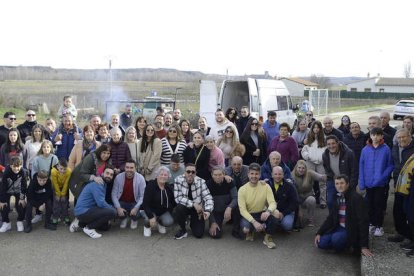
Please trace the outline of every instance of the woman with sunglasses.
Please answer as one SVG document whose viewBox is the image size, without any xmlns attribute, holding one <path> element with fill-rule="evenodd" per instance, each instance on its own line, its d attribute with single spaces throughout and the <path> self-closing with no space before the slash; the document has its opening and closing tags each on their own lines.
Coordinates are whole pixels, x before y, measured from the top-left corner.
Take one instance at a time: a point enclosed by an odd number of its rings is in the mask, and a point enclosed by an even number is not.
<svg viewBox="0 0 414 276">
<path fill-rule="evenodd" d="M 350 133 L 350 128 L 351 120 L 349 116 L 348 115 L 344 115 L 341 119 L 341 123 L 338 129 L 342 131 L 344 136 Z"/>
<path fill-rule="evenodd" d="M 252 116 L 247 122 L 246 127 L 243 132 L 241 136 L 240 142 L 245 146 L 246 151 L 243 157 L 243 164 L 248 166 L 252 163 L 257 163 L 262 165 L 266 158 L 266 154 L 267 142 L 266 137 L 263 130 L 262 130 L 258 120 Z"/>
<path fill-rule="evenodd" d="M 310 128 L 313 122 L 317 120 L 313 117 L 313 112 L 311 111 L 307 111 L 305 114 L 305 118 L 307 125 L 308 128 Z"/>
<path fill-rule="evenodd" d="M 157 170 L 160 166 L 160 160 L 161 156 L 162 148 L 161 140 L 155 135 L 155 127 L 151 124 L 146 125 L 144 134 L 142 138 L 138 140 L 139 156 L 139 165 L 138 172 L 142 174 L 147 181 L 155 179 Z"/>
<path fill-rule="evenodd" d="M 236 121 L 238 118 L 237 110 L 233 107 L 229 107 L 226 112 L 225 115 L 225 116 L 228 120 L 234 124 L 236 124 Z"/>
<path fill-rule="evenodd" d="M 196 168 L 196 175 L 202 179 L 207 180 L 211 178 L 211 173 L 210 175 L 209 169 L 210 151 L 204 144 L 204 136 L 201 132 L 197 131 L 193 136 L 193 142 L 189 143 L 183 154 L 184 158 L 184 164 L 190 163 L 195 164 Z"/>
<path fill-rule="evenodd" d="M 230 161 L 234 156 L 238 156 L 241 157 L 244 155 L 246 150 L 244 145 L 241 144 L 239 140 L 234 133 L 237 131 L 235 127 L 231 126 L 228 126 L 225 130 L 225 132 L 223 136 L 218 139 L 217 143 L 217 147 L 219 147 L 222 151 L 224 155 L 225 159 L 225 165 L 228 166 Z"/>
<path fill-rule="evenodd" d="M 168 128 L 167 136 L 160 140 L 162 145 L 161 160 L 161 165 L 168 166 L 171 162 L 171 156 L 174 154 L 178 154 L 180 157 L 180 163 L 184 163 L 184 159 L 183 154 L 187 146 L 186 142 L 183 138 L 180 127 L 175 124 Z"/>
</svg>

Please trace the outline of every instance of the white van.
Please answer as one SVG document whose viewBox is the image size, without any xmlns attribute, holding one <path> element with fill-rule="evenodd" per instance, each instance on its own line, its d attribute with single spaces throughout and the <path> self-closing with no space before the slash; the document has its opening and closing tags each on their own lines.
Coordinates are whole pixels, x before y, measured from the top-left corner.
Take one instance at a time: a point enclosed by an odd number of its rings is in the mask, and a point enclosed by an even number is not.
<svg viewBox="0 0 414 276">
<path fill-rule="evenodd" d="M 258 79 L 249 78 L 246 80 L 239 81 L 227 80 L 223 81 L 220 93 L 217 101 L 217 89 L 214 81 L 200 81 L 200 116 L 205 116 L 211 125 L 215 120 L 214 115 L 217 108 L 221 108 L 224 112 L 230 107 L 235 107 L 238 111 L 243 106 L 248 106 L 250 111 L 251 115 L 263 122 L 267 119 L 267 111 L 275 111 L 277 114 L 277 119 L 278 123 L 285 122 L 293 127 L 297 118 L 295 111 L 298 108 L 293 106 L 289 92 L 283 82 L 278 80 Z"/>
</svg>

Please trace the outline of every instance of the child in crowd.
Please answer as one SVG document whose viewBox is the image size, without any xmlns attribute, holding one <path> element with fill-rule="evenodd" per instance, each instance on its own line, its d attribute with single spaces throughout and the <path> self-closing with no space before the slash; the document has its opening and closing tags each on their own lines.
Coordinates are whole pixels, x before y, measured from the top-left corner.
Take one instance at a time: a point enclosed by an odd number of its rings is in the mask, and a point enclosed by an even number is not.
<svg viewBox="0 0 414 276">
<path fill-rule="evenodd" d="M 63 105 L 61 105 L 58 111 L 58 115 L 61 120 L 66 114 L 71 114 L 73 118 L 73 120 L 75 120 L 77 116 L 77 111 L 75 106 L 72 102 L 72 96 L 68 95 L 67 95 L 63 97 Z"/>
<path fill-rule="evenodd" d="M 46 215 L 44 227 L 50 230 L 56 230 L 57 226 L 51 223 L 52 207 L 52 199 L 53 193 L 51 181 L 49 178 L 48 172 L 44 170 L 41 170 L 33 176 L 33 178 L 28 188 L 27 195 L 27 204 L 25 218 L 26 223 L 24 227 L 24 232 L 28 233 L 32 231 L 32 211 L 33 207 L 38 208 L 44 204 L 45 204 L 45 209 Z"/>
<path fill-rule="evenodd" d="M 4 173 L 2 181 L 0 185 L 0 207 L 3 224 L 0 230 L 1 233 L 11 230 L 11 224 L 9 219 L 10 205 L 10 200 L 13 195 L 15 199 L 15 207 L 18 214 L 17 221 L 17 231 L 20 232 L 24 229 L 23 223 L 25 211 L 26 203 L 26 192 L 27 188 L 26 175 L 22 165 L 22 161 L 19 157 L 15 156 L 10 159 L 10 165 L 6 169 Z"/>
<path fill-rule="evenodd" d="M 51 180 L 53 187 L 54 192 L 53 201 L 53 214 L 52 223 L 56 225 L 61 218 L 65 223 L 69 225 L 70 221 L 68 214 L 68 185 L 70 177 L 72 172 L 70 168 L 68 168 L 68 164 L 66 159 L 62 158 L 58 162 L 57 168 L 54 167 L 51 172 Z"/>
<path fill-rule="evenodd" d="M 41 145 L 41 147 L 36 157 L 32 160 L 32 166 L 31 175 L 33 179 L 34 174 L 35 174 L 41 170 L 44 170 L 50 175 L 52 168 L 58 164 L 58 158 L 54 153 L 53 147 L 52 143 L 48 140 L 44 140 Z"/>
</svg>

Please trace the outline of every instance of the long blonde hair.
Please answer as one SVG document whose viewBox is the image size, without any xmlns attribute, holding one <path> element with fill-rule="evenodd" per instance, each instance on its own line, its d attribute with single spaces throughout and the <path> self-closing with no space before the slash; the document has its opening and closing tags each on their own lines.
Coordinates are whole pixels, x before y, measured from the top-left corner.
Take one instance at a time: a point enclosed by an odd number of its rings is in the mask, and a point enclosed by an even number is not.
<svg viewBox="0 0 414 276">
<path fill-rule="evenodd" d="M 298 183 L 299 178 L 303 178 L 303 183 L 307 183 L 311 181 L 311 174 L 309 173 L 307 165 L 305 161 L 303 160 L 298 160 L 293 170 L 292 176 L 295 183 Z M 297 171 L 297 167 L 300 165 L 301 165 L 305 167 L 305 172 L 303 176 L 298 175 Z"/>
</svg>

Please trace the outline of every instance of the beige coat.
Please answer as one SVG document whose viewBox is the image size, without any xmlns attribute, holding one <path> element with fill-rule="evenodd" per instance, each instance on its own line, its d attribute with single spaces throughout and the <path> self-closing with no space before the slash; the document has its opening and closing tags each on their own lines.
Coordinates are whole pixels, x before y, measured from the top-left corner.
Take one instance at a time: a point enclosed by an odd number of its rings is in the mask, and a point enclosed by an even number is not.
<svg viewBox="0 0 414 276">
<path fill-rule="evenodd" d="M 82 140 L 79 140 L 73 147 L 69 157 L 68 166 L 72 171 L 77 165 L 81 163 L 82 159 L 83 148 L 83 144 Z M 98 148 L 101 146 L 101 142 L 96 141 L 96 148 Z"/>
<path fill-rule="evenodd" d="M 157 170 L 160 166 L 160 160 L 162 149 L 162 144 L 160 139 L 156 138 L 153 143 L 153 147 L 148 147 L 146 151 L 147 152 L 140 152 L 141 145 L 142 139 L 139 139 L 138 143 L 139 155 L 139 161 L 138 172 L 142 174 L 145 178 L 147 181 L 155 179 L 155 174 Z"/>
</svg>

